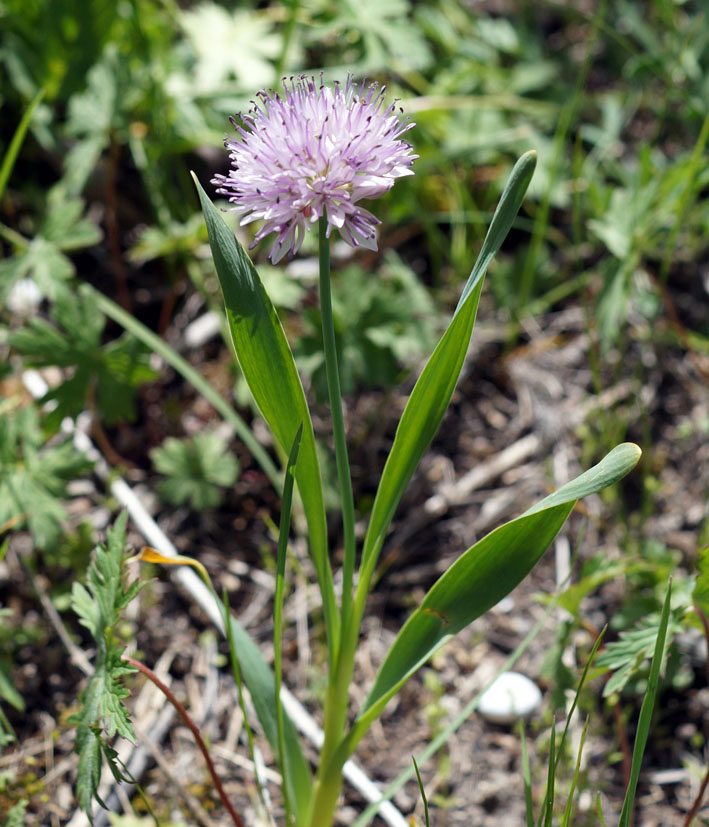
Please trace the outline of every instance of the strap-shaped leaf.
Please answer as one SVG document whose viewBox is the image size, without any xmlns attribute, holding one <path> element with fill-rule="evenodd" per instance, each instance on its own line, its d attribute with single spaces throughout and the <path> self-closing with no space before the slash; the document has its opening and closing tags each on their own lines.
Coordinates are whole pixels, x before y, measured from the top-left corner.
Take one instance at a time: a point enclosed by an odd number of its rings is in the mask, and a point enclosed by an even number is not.
<svg viewBox="0 0 709 827">
<path fill-rule="evenodd" d="M 279 754 L 278 707 L 275 691 L 275 677 L 252 638 L 230 613 L 230 632 L 242 677 L 247 686 L 260 723 L 274 753 Z M 282 759 L 285 769 L 284 782 L 287 786 L 287 795 L 296 823 L 300 827 L 306 824 L 309 810 L 313 783 L 308 763 L 303 754 L 297 734 L 287 712 L 282 708 L 282 719 L 284 750 Z"/>
<path fill-rule="evenodd" d="M 285 454 L 289 451 L 299 426 L 304 423 L 296 477 L 308 525 L 310 547 L 322 595 L 331 653 L 336 650 L 337 616 L 332 574 L 327 551 L 327 530 L 321 478 L 316 453 L 312 422 L 302 386 L 289 345 L 277 314 L 251 261 L 195 177 L 195 181 L 207 227 L 212 254 L 224 297 L 228 322 L 239 364 L 255 401 Z"/>
<path fill-rule="evenodd" d="M 515 165 L 504 190 L 478 257 L 464 289 L 452 320 L 422 372 L 411 394 L 397 429 L 394 442 L 385 466 L 375 499 L 363 549 L 359 596 L 365 593 L 395 509 L 414 471 L 436 432 L 450 401 L 466 355 L 473 329 L 486 270 L 507 235 L 520 207 L 536 165 L 536 153 L 532 151 L 522 156 Z"/>
<path fill-rule="evenodd" d="M 354 743 L 404 683 L 436 650 L 439 646 L 493 606 L 517 586 L 530 571 L 556 536 L 578 499 L 598 491 L 622 478 L 635 466 L 640 456 L 640 449 L 632 443 L 625 443 L 616 447 L 598 464 L 564 486 L 516 519 L 497 528 L 465 552 L 436 582 L 400 631 L 379 670 L 374 684 L 353 728 Z"/>
<path fill-rule="evenodd" d="M 282 786 L 284 798 L 285 820 L 286 826 L 292 823 L 291 790 L 293 787 L 300 799 L 303 795 L 297 791 L 302 782 L 299 778 L 291 779 L 288 774 L 294 763 L 286 759 L 285 724 L 285 713 L 281 700 L 282 670 L 282 636 L 285 575 L 288 541 L 291 519 L 291 509 L 296 467 L 302 433 L 302 424 L 296 433 L 287 462 L 283 490 L 277 554 L 276 579 L 274 598 L 274 632 L 273 636 L 274 650 L 275 693 L 278 745 L 277 753 L 279 768 L 286 782 Z"/>
</svg>

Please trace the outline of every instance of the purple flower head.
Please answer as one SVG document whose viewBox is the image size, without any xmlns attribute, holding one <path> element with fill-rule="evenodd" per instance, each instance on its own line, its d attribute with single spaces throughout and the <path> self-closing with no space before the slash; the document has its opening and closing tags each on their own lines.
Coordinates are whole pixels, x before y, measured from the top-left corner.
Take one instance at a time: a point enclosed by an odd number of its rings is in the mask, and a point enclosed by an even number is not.
<svg viewBox="0 0 709 827">
<path fill-rule="evenodd" d="M 396 178 L 412 174 L 413 149 L 401 136 L 414 126 L 391 106 L 384 106 L 384 87 L 356 85 L 349 75 L 343 89 L 337 82 L 332 89 L 308 76 L 301 76 L 285 85 L 284 98 L 273 91 L 261 91 L 252 109 L 241 117 L 244 127 L 231 120 L 242 140 L 227 137 L 225 141 L 233 166 L 228 175 L 218 175 L 212 180 L 220 194 L 228 195 L 235 211 L 242 214 L 241 226 L 256 220 L 264 220 L 252 246 L 271 233 L 277 233 L 268 257 L 276 264 L 286 253 L 294 255 L 301 246 L 305 231 L 323 215 L 327 221 L 327 237 L 334 226 L 351 246 L 377 250 L 375 226 L 381 222 L 360 204 L 360 200 L 377 198 L 389 190 Z"/>
</svg>

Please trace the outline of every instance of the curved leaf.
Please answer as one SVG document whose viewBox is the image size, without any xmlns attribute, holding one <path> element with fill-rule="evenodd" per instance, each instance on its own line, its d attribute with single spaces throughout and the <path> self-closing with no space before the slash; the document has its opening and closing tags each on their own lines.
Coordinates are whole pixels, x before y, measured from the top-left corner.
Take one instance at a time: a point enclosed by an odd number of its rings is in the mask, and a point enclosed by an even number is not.
<svg viewBox="0 0 709 827">
<path fill-rule="evenodd" d="M 436 432 L 450 401 L 466 355 L 472 333 L 486 270 L 505 238 L 520 207 L 536 165 L 536 153 L 532 151 L 522 156 L 513 168 L 494 215 L 477 260 L 466 284 L 451 322 L 422 372 L 412 392 L 398 426 L 394 442 L 379 484 L 364 544 L 358 596 L 361 602 L 366 594 L 374 567 L 396 507 L 417 465 Z"/>
<path fill-rule="evenodd" d="M 560 529 L 579 498 L 598 491 L 622 478 L 635 466 L 640 456 L 640 449 L 631 442 L 616 446 L 600 463 L 543 500 L 520 517 L 499 527 L 462 554 L 431 588 L 420 605 L 405 623 L 387 654 L 353 729 L 360 736 L 409 677 L 448 639 L 489 609 L 517 586 L 538 561 Z"/>
<path fill-rule="evenodd" d="M 337 647 L 337 613 L 332 574 L 327 549 L 327 530 L 321 478 L 316 453 L 312 422 L 302 386 L 288 342 L 276 312 L 251 261 L 193 174 L 200 199 L 215 265 L 223 293 L 229 327 L 240 366 L 256 403 L 286 455 L 290 449 L 298 428 L 304 424 L 296 477 L 308 525 L 310 547 L 322 595 L 329 640 L 329 650 L 333 657 Z"/>
</svg>

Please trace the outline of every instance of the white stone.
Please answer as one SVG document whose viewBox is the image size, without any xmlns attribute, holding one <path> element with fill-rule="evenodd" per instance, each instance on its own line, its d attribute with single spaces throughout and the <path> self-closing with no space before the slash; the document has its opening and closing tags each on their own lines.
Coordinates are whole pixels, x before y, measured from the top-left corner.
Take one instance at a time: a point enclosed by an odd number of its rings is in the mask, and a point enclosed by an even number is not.
<svg viewBox="0 0 709 827">
<path fill-rule="evenodd" d="M 524 675 L 514 672 L 506 672 L 499 675 L 487 690 L 482 695 L 477 711 L 488 721 L 499 724 L 511 724 L 521 718 L 527 718 L 538 709 L 542 699 L 542 693 L 535 683 Z"/>
</svg>

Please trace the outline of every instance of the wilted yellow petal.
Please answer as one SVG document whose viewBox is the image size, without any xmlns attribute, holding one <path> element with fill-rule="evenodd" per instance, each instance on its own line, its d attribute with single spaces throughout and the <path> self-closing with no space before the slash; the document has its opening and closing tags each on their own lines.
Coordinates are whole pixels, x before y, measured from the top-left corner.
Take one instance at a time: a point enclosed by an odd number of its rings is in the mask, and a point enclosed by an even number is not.
<svg viewBox="0 0 709 827">
<path fill-rule="evenodd" d="M 174 557 L 167 557 L 157 550 L 151 547 L 145 546 L 140 551 L 138 555 L 133 559 L 145 562 L 162 564 L 167 565 L 187 565 L 191 566 L 197 570 L 204 581 L 209 585 L 212 585 L 209 576 L 204 566 L 198 561 L 193 558 L 179 555 Z"/>
</svg>

